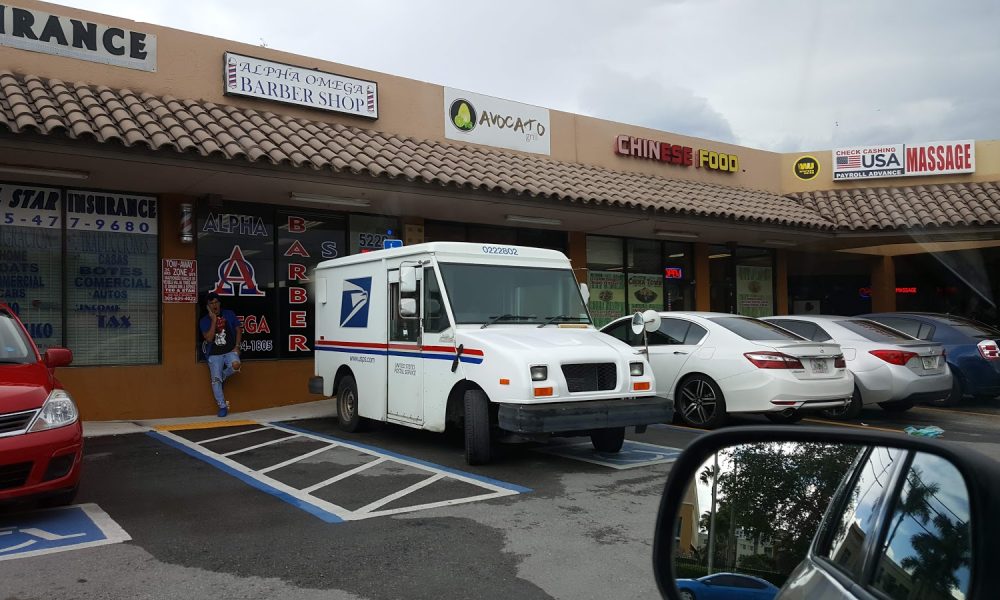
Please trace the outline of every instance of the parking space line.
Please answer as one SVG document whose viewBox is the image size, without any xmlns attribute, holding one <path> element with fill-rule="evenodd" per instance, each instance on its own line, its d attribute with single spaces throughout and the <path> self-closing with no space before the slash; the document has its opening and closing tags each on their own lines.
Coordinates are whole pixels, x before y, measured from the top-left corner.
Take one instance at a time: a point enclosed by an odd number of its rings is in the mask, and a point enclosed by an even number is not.
<svg viewBox="0 0 1000 600">
<path fill-rule="evenodd" d="M 811 418 L 807 418 L 802 421 L 809 422 L 830 425 L 844 427 L 849 427 L 870 430 L 875 430 L 894 433 L 904 433 L 903 430 L 879 427 L 861 424 L 855 424 L 843 422 Z"/>
<path fill-rule="evenodd" d="M 265 442 L 229 452 L 223 453 L 221 455 L 226 457 L 257 449 L 300 437 L 297 433 L 293 435 Z"/>
<path fill-rule="evenodd" d="M 199 441 L 200 444 L 205 444 L 218 441 L 237 437 L 269 429 L 265 426 L 258 427 L 259 428 L 239 432 L 231 434 L 224 435 L 209 439 Z"/>
<path fill-rule="evenodd" d="M 259 425 L 258 421 L 248 420 L 234 420 L 230 421 L 214 421 L 191 423 L 159 425 L 152 428 L 157 431 L 179 431 L 205 429 L 242 426 L 251 425 Z"/>
<path fill-rule="evenodd" d="M 380 499 L 372 502 L 367 505 L 355 510 L 355 514 L 362 514 L 369 513 L 378 508 L 438 481 L 445 478 L 445 474 L 437 473 L 428 478 Z"/>
<path fill-rule="evenodd" d="M 270 472 L 306 459 L 331 449 L 340 446 L 334 443 L 314 450 L 307 453 L 259 470 L 256 472 L 263 474 Z"/>
<path fill-rule="evenodd" d="M 370 468 L 387 461 L 385 457 L 380 457 L 375 460 L 356 467 L 338 475 L 305 488 L 302 491 L 306 493 L 311 493 L 317 490 L 337 482 L 351 476 L 364 471 Z"/>
<path fill-rule="evenodd" d="M 262 427 L 290 434 L 295 437 L 311 439 L 325 443 L 323 447 L 267 467 L 266 471 L 253 469 L 235 461 L 228 456 L 290 439 L 286 437 L 223 454 L 217 453 L 203 446 L 203 442 L 195 442 L 168 431 L 150 431 L 146 434 L 155 438 L 213 466 L 255 488 L 305 511 L 329 523 L 336 523 L 411 512 L 431 508 L 498 498 L 532 491 L 529 488 L 449 468 L 375 447 L 352 442 L 327 435 L 276 423 L 261 423 Z M 386 462 L 399 464 L 426 472 L 429 476 L 418 483 L 369 503 L 360 509 L 352 510 L 315 496 L 312 492 Z M 265 474 L 335 447 L 350 449 L 372 458 L 373 460 L 303 489 L 293 487 Z M 379 508 L 442 480 L 449 480 L 473 485 L 486 493 L 417 505 L 405 506 L 384 511 Z"/>
<path fill-rule="evenodd" d="M 944 409 L 925 406 L 915 407 L 915 410 L 924 411 L 924 410 L 938 412 L 942 412 L 952 414 L 966 415 L 988 417 L 996 419 L 1000 419 L 1000 414 L 995 414 L 975 412 L 958 409 Z"/>
</svg>

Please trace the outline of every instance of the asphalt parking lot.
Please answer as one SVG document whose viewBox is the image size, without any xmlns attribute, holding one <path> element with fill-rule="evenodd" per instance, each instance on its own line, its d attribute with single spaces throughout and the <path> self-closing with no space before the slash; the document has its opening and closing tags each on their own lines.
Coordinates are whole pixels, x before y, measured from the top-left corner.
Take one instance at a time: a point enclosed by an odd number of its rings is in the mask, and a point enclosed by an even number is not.
<svg viewBox="0 0 1000 600">
<path fill-rule="evenodd" d="M 584 438 L 565 440 L 563 444 L 501 446 L 493 465 L 467 467 L 459 438 L 383 425 L 358 434 L 343 434 L 331 418 L 280 422 L 212 421 L 204 425 L 87 439 L 83 484 L 73 513 L 37 511 L 0 516 L 0 578 L 4 600 L 80 598 L 556 598 L 657 597 L 650 564 L 653 526 L 661 490 L 675 454 L 703 432 L 669 425 L 651 427 L 644 435 L 631 434 L 624 455 L 613 457 L 594 453 Z M 957 410 L 920 407 L 898 416 L 867 410 L 859 421 L 835 425 L 899 430 L 908 425 L 936 425 L 945 430 L 944 437 L 1000 457 L 1000 408 L 973 404 Z M 74 529 L 76 520 L 93 520 L 93 531 Z M 737 420 L 740 424 L 768 423 L 752 418 Z M 78 541 L 88 546 L 65 549 Z"/>
</svg>

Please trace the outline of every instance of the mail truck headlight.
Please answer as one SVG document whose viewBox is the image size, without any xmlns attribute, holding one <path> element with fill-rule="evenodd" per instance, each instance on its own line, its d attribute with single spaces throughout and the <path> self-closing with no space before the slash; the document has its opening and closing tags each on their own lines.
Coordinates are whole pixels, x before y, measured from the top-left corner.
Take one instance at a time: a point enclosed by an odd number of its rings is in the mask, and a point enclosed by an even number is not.
<svg viewBox="0 0 1000 600">
<path fill-rule="evenodd" d="M 634 377 L 638 377 L 644 375 L 644 364 L 641 362 L 631 362 L 630 365 L 630 375 Z"/>
<path fill-rule="evenodd" d="M 79 417 L 78 410 L 70 395 L 63 389 L 55 389 L 49 395 L 29 432 L 36 432 L 65 426 L 75 423 Z"/>
<path fill-rule="evenodd" d="M 548 371 L 547 366 L 532 366 L 530 369 L 531 377 L 532 381 L 545 381 L 548 377 Z"/>
</svg>

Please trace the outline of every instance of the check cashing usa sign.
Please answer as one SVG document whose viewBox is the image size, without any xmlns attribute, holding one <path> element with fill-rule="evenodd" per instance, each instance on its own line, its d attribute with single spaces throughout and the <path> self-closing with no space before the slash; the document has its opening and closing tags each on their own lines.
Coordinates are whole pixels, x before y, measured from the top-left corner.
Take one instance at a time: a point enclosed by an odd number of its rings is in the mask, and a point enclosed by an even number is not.
<svg viewBox="0 0 1000 600">
<path fill-rule="evenodd" d="M 862 146 L 834 149 L 832 153 L 832 171 L 834 180 L 848 180 L 877 178 L 938 175 L 975 172 L 975 140 L 963 140 L 914 144 L 889 144 L 873 146 Z"/>
</svg>

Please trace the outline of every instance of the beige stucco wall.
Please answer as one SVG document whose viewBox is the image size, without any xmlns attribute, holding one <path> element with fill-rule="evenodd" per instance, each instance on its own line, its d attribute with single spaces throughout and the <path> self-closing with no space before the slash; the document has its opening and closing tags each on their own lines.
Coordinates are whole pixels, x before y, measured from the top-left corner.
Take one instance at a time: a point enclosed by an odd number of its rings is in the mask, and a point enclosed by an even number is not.
<svg viewBox="0 0 1000 600">
<path fill-rule="evenodd" d="M 314 120 L 339 123 L 422 139 L 458 143 L 444 138 L 444 90 L 441 86 L 261 47 L 32 0 L 19 0 L 12 5 L 153 34 L 157 36 L 157 71 L 147 72 L 0 46 L 0 67 L 19 73 L 162 95 L 234 105 Z M 780 188 L 774 175 L 782 155 L 551 110 L 551 157 L 560 161 L 578 162 L 618 170 L 776 191 Z M 379 120 L 374 120 L 268 101 L 223 95 L 223 55 L 227 51 L 378 82 L 379 88 Z M 741 173 L 725 173 L 690 167 L 679 167 L 655 161 L 617 156 L 613 149 L 614 137 L 621 134 L 690 146 L 739 156 Z"/>
</svg>

